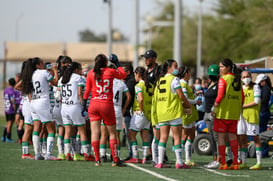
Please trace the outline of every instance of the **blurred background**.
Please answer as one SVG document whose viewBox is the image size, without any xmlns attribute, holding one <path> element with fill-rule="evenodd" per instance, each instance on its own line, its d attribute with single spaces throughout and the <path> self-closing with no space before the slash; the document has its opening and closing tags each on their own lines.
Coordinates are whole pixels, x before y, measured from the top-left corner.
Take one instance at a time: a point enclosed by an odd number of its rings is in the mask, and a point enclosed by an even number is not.
<svg viewBox="0 0 273 181">
<path fill-rule="evenodd" d="M 91 0 L 49 0 L 45 1 L 37 0 L 11 0 L 0 2 L 0 25 L 1 29 L 0 38 L 0 80 L 3 89 L 6 85 L 6 81 L 20 71 L 22 62 L 30 57 L 39 56 L 45 61 L 55 62 L 59 55 L 68 55 L 75 61 L 86 63 L 92 66 L 94 57 L 99 53 L 108 54 L 112 52 L 117 54 L 122 62 L 131 62 L 135 65 L 144 65 L 140 57 L 147 49 L 154 49 L 158 55 L 157 62 L 162 63 L 168 58 L 175 58 L 180 65 L 184 64 L 191 67 L 195 77 L 200 77 L 206 74 L 207 68 L 212 63 L 218 63 L 222 58 L 229 57 L 235 62 L 242 66 L 269 68 L 273 66 L 272 62 L 273 44 L 273 0 Z"/>
</svg>

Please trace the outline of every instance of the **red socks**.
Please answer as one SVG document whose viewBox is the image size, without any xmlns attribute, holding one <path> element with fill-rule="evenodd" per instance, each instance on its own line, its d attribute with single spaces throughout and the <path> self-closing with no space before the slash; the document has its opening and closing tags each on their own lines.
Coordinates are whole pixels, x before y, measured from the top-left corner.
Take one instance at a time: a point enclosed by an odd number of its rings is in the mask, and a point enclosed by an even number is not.
<svg viewBox="0 0 273 181">
<path fill-rule="evenodd" d="M 237 164 L 238 160 L 237 162 L 238 156 L 238 143 L 236 139 L 235 140 L 229 141 L 231 150 L 233 154 L 233 164 Z"/>
<path fill-rule="evenodd" d="M 100 161 L 100 157 L 99 148 L 100 144 L 98 139 L 97 141 L 93 141 L 91 142 L 95 156 L 95 161 Z"/>
<path fill-rule="evenodd" d="M 113 160 L 114 162 L 118 162 L 119 158 L 118 155 L 118 151 L 117 140 L 116 139 L 113 139 L 109 140 L 110 147 L 112 155 Z"/>
<path fill-rule="evenodd" d="M 224 145 L 219 145 L 218 147 L 220 159 L 220 161 L 222 165 L 226 164 L 225 155 L 226 146 Z"/>
</svg>

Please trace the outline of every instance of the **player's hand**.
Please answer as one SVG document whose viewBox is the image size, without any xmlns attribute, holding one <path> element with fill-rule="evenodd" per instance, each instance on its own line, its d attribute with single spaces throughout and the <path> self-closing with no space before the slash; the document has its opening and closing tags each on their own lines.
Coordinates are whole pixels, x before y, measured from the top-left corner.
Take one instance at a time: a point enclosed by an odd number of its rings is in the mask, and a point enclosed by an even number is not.
<svg viewBox="0 0 273 181">
<path fill-rule="evenodd" d="M 120 67 L 121 66 L 118 59 L 117 55 L 113 54 L 112 53 L 109 57 L 110 62 L 111 62 L 115 65 L 117 66 L 115 67 Z"/>
<path fill-rule="evenodd" d="M 87 108 L 86 107 L 87 103 L 87 99 L 83 99 L 82 104 L 81 113 L 83 117 L 85 117 L 87 112 Z"/>
</svg>

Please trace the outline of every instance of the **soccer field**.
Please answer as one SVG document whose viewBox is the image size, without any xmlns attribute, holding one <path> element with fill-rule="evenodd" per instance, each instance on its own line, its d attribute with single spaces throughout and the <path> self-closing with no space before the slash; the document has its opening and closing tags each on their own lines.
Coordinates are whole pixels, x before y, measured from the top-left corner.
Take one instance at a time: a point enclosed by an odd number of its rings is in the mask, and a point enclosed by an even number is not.
<svg viewBox="0 0 273 181">
<path fill-rule="evenodd" d="M 171 145 L 169 144 L 167 148 L 167 153 L 169 157 L 172 168 L 166 168 L 160 169 L 152 168 L 151 164 L 130 164 L 126 167 L 118 168 L 120 167 L 112 167 L 110 162 L 103 163 L 101 167 L 95 167 L 94 162 L 78 161 L 46 161 L 24 160 L 21 159 L 21 146 L 17 143 L 6 143 L 0 142 L 0 181 L 27 180 L 44 181 L 57 180 L 94 180 L 102 181 L 117 180 L 121 181 L 126 180 L 130 181 L 139 180 L 147 181 L 154 180 L 166 180 L 170 181 L 179 180 L 188 180 L 190 181 L 195 180 L 218 181 L 231 180 L 235 181 L 250 180 L 268 181 L 273 180 L 273 160 L 268 158 L 262 160 L 263 166 L 263 170 L 218 170 L 206 169 L 202 166 L 210 161 L 212 157 L 210 156 L 200 156 L 195 153 L 193 155 L 193 159 L 198 165 L 188 170 L 179 169 L 179 170 L 175 169 L 175 159 L 174 154 L 171 150 Z M 122 146 L 121 155 L 122 160 L 127 156 L 127 149 Z M 1 137 L 5 122 L 3 118 L 0 118 L 0 129 Z M 257 161 L 252 158 L 247 160 L 249 167 Z M 13 128 L 13 139 L 17 140 L 16 130 Z M 30 147 L 31 152 L 33 155 L 33 147 Z M 57 147 L 54 148 L 56 154 Z M 139 139 L 139 145 L 142 143 Z"/>
</svg>

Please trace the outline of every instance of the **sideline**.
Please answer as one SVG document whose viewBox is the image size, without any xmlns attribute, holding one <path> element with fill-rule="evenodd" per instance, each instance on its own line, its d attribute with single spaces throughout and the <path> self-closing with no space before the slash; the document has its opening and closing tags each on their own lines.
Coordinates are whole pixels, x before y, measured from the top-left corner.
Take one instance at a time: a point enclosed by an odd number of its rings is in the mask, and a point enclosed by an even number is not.
<svg viewBox="0 0 273 181">
<path fill-rule="evenodd" d="M 139 167 L 134 164 L 130 163 L 126 163 L 128 166 L 133 167 L 137 169 L 147 173 L 154 176 L 167 181 L 179 181 L 168 177 L 166 177 L 164 176 L 149 170 L 145 169 L 141 167 Z"/>
<path fill-rule="evenodd" d="M 218 170 L 208 169 L 200 166 L 197 168 L 200 168 L 207 171 L 220 175 L 228 177 L 242 177 L 247 178 L 251 176 L 247 175 L 232 175 L 217 171 Z"/>
</svg>

